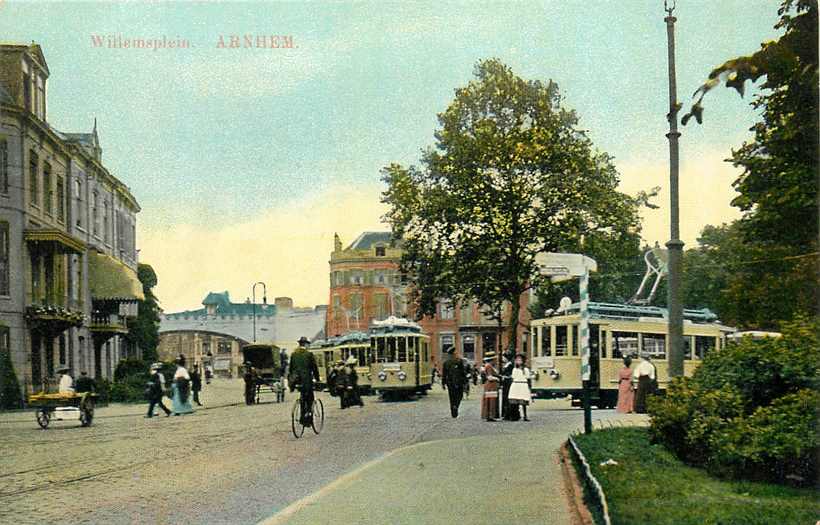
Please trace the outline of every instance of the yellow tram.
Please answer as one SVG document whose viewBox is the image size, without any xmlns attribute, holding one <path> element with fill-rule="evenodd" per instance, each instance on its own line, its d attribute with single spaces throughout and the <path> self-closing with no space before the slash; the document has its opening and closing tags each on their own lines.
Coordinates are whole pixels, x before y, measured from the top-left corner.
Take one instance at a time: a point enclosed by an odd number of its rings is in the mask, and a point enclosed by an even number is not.
<svg viewBox="0 0 820 525">
<path fill-rule="evenodd" d="M 361 332 L 352 332 L 334 339 L 335 343 L 334 348 L 339 350 L 340 358 L 346 362 L 352 355 L 357 361 L 355 367 L 358 378 L 358 389 L 362 392 L 367 392 L 371 390 L 372 386 L 372 376 L 370 372 L 370 364 L 372 361 L 372 356 L 370 340 L 368 334 Z"/>
<path fill-rule="evenodd" d="M 335 347 L 333 339 L 328 340 L 317 340 L 310 344 L 309 350 L 314 356 L 319 372 L 319 379 L 318 388 L 323 389 L 327 387 L 327 378 L 336 361 L 341 359 L 341 354 L 338 348 Z"/>
<path fill-rule="evenodd" d="M 420 326 L 413 322 L 392 316 L 383 321 L 373 321 L 370 330 L 370 339 L 371 357 L 370 372 L 372 389 L 381 394 L 400 394 L 425 393 L 432 387 L 432 370 L 429 340 L 429 336 L 422 334 Z"/>
<path fill-rule="evenodd" d="M 592 400 L 600 408 L 616 406 L 618 391 L 618 374 L 623 365 L 623 357 L 633 357 L 632 367 L 637 366 L 637 356 L 649 356 L 655 366 L 659 387 L 663 390 L 669 381 L 667 358 L 668 343 L 666 309 L 657 307 L 601 303 L 589 303 L 589 336 Z M 573 396 L 573 403 L 579 402 L 582 390 L 579 328 L 580 324 L 580 304 L 576 303 L 549 317 L 532 321 L 530 331 L 533 354 L 531 366 L 534 376 L 532 387 L 534 394 L 542 398 Z M 689 377 L 708 352 L 720 350 L 726 345 L 727 336 L 736 330 L 719 323 L 714 313 L 706 309 L 698 310 L 684 309 L 684 339 L 685 351 L 684 374 Z"/>
</svg>

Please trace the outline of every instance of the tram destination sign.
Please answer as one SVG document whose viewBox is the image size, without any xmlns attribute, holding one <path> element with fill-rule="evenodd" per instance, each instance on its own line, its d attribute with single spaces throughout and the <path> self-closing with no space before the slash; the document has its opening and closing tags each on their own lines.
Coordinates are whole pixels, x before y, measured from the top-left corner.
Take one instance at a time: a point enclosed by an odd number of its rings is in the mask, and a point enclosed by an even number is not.
<svg viewBox="0 0 820 525">
<path fill-rule="evenodd" d="M 597 272 L 597 262 L 591 258 L 582 254 L 566 253 L 543 252 L 535 255 L 535 261 L 542 275 L 549 276 L 552 282 L 559 282 L 582 276 L 587 272 Z"/>
</svg>

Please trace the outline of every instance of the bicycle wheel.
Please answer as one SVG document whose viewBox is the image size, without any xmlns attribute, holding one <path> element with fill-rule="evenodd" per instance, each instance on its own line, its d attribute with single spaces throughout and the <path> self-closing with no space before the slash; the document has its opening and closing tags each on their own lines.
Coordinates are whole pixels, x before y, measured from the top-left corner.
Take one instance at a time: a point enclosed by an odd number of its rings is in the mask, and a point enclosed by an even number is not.
<svg viewBox="0 0 820 525">
<path fill-rule="evenodd" d="M 37 421 L 39 425 L 42 429 L 46 429 L 48 427 L 50 420 L 50 414 L 49 410 L 45 408 L 42 408 L 37 411 L 36 416 Z"/>
<path fill-rule="evenodd" d="M 298 439 L 303 435 L 304 431 L 304 427 L 301 423 L 301 401 L 299 397 L 297 397 L 293 405 L 291 422 L 293 435 Z"/>
<path fill-rule="evenodd" d="M 323 427 L 324 421 L 324 413 L 323 404 L 320 399 L 315 399 L 313 406 L 313 415 L 312 428 L 314 433 L 318 435 L 321 431 Z"/>
</svg>

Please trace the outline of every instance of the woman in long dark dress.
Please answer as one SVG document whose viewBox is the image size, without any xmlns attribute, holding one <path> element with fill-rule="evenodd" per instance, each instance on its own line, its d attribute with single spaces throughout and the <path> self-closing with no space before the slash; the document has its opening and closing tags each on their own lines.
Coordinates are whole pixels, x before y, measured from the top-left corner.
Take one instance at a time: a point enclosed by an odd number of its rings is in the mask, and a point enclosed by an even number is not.
<svg viewBox="0 0 820 525">
<path fill-rule="evenodd" d="M 347 402 L 348 407 L 356 405 L 363 408 L 364 404 L 359 391 L 358 382 L 358 375 L 356 369 L 358 362 L 355 356 L 350 356 L 346 362 L 347 382 L 346 392 L 348 397 Z"/>
</svg>

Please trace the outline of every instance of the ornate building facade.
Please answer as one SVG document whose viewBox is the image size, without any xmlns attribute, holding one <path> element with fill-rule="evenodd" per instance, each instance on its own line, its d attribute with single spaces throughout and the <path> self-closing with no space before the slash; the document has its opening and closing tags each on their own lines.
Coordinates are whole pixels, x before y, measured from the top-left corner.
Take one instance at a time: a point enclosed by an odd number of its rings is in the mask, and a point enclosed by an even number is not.
<svg viewBox="0 0 820 525">
<path fill-rule="evenodd" d="M 127 320 L 137 314 L 137 301 L 142 298 L 142 288 L 137 278 L 136 215 L 141 209 L 129 189 L 104 166 L 96 126 L 88 133 L 64 133 L 53 128 L 47 120 L 49 69 L 39 44 L 0 44 L 0 351 L 9 352 L 16 375 L 25 389 L 39 389 L 52 379 L 58 366 L 67 366 L 75 378 L 81 371 L 98 378 L 110 378 L 119 359 L 138 350 L 129 348 L 122 336 L 127 332 Z"/>
</svg>

